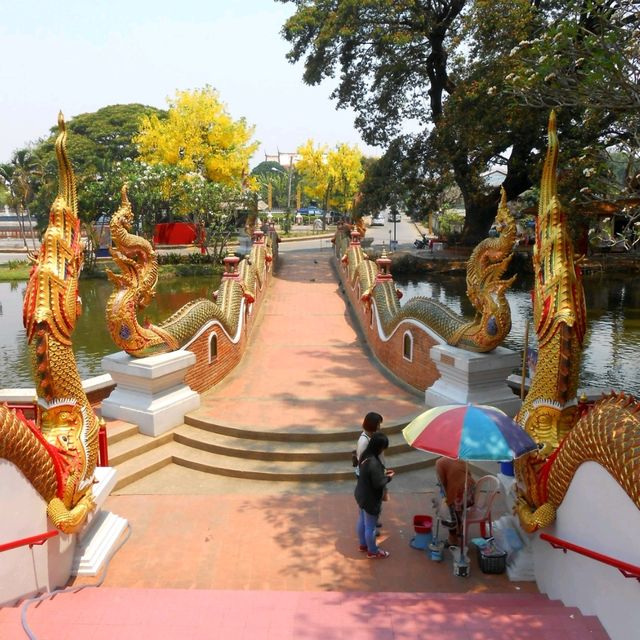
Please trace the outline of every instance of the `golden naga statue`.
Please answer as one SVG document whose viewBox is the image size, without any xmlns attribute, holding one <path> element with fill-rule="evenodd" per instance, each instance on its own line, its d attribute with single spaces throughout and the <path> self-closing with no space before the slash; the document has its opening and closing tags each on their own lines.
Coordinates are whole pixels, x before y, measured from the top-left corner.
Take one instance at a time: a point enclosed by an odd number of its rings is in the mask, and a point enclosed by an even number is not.
<svg viewBox="0 0 640 640">
<path fill-rule="evenodd" d="M 251 304 L 265 279 L 265 269 L 272 259 L 271 242 L 270 237 L 264 242 L 261 231 L 254 234 L 259 240 L 253 245 L 249 260 L 244 259 L 238 264 L 237 273 L 225 275 L 217 296 L 217 302 L 202 298 L 190 301 L 159 325 L 146 322 L 142 325 L 138 322 L 137 313 L 146 307 L 154 298 L 158 275 L 157 254 L 148 241 L 130 232 L 133 221 L 133 213 L 125 185 L 122 189 L 121 205 L 110 221 L 111 236 L 115 247 L 111 249 L 111 254 L 122 273 L 106 271 L 115 288 L 106 305 L 106 317 L 108 329 L 115 344 L 132 356 L 143 357 L 174 351 L 187 345 L 208 322 L 217 320 L 231 336 L 235 335 L 239 323 L 242 298 Z"/>
<path fill-rule="evenodd" d="M 531 387 L 516 419 L 540 446 L 539 451 L 517 460 L 515 465 L 518 487 L 517 513 L 524 529 L 531 532 L 551 524 L 579 465 L 586 461 L 597 461 L 611 474 L 640 509 L 640 404 L 631 396 L 613 393 L 602 398 L 582 417 L 576 398 L 581 355 L 586 329 L 586 310 L 580 269 L 574 259 L 574 250 L 568 231 L 566 215 L 558 199 L 556 174 L 558 154 L 555 113 L 551 112 L 548 129 L 549 141 L 543 170 L 533 258 L 535 279 L 533 304 L 535 329 L 538 337 L 538 363 Z"/>
<path fill-rule="evenodd" d="M 413 297 L 401 308 L 393 280 L 389 278 L 376 282 L 376 267 L 366 258 L 359 244 L 346 245 L 347 240 L 337 238 L 335 242 L 341 242 L 340 250 L 345 253 L 343 260 L 348 266 L 350 281 L 358 280 L 365 301 L 375 299 L 384 330 L 389 336 L 401 321 L 408 319 L 416 319 L 422 322 L 449 344 L 472 352 L 489 352 L 500 345 L 511 331 L 511 314 L 506 292 L 516 278 L 501 279 L 512 258 L 516 236 L 516 226 L 506 204 L 506 195 L 503 189 L 496 217 L 496 226 L 500 236 L 481 241 L 474 249 L 467 263 L 467 295 L 476 310 L 476 316 L 471 320 L 459 315 L 445 305 L 426 297 Z"/>
<path fill-rule="evenodd" d="M 66 130 L 62 113 L 58 118 L 60 131 L 55 146 L 59 169 L 59 193 L 50 210 L 49 221 L 39 253 L 32 257 L 33 264 L 24 301 L 23 318 L 31 352 L 37 396 L 37 413 L 35 422 L 25 420 L 21 414 L 0 405 L 0 456 L 16 465 L 47 503 L 47 513 L 55 527 L 66 533 L 77 531 L 95 506 L 92 496 L 92 487 L 98 455 L 98 435 L 100 423 L 84 392 L 73 353 L 71 336 L 81 309 L 77 286 L 82 264 L 83 249 L 81 242 L 74 174 L 66 154 Z"/>
</svg>

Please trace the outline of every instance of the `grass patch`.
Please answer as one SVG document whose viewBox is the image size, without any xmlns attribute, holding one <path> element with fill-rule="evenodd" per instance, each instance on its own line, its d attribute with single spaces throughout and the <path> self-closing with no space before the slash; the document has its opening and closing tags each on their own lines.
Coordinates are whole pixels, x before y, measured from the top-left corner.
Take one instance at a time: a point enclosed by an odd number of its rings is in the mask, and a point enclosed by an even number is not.
<svg viewBox="0 0 640 640">
<path fill-rule="evenodd" d="M 31 266 L 28 260 L 12 260 L 5 263 L 0 263 L 0 281 L 4 282 L 21 281 L 28 279 Z"/>
<path fill-rule="evenodd" d="M 224 272 L 224 266 L 217 264 L 207 263 L 205 264 L 168 264 L 159 266 L 159 278 L 164 279 L 186 276 L 202 276 L 219 275 Z M 0 282 L 24 281 L 28 280 L 31 266 L 29 261 L 10 261 L 6 263 L 0 263 Z M 82 269 L 81 279 L 107 279 L 106 268 L 118 273 L 120 269 L 111 261 L 100 261 L 93 270 Z"/>
<path fill-rule="evenodd" d="M 162 265 L 159 268 L 159 279 L 167 279 L 186 276 L 206 276 L 219 275 L 223 273 L 224 269 L 221 265 L 208 263 L 210 264 L 184 264 Z"/>
</svg>

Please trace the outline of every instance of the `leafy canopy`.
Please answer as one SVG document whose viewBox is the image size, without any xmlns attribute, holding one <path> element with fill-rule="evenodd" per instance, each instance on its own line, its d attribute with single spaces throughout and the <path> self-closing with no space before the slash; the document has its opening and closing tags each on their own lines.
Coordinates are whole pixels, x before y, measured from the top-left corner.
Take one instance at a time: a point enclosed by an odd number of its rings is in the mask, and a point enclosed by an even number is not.
<svg viewBox="0 0 640 640">
<path fill-rule="evenodd" d="M 291 62 L 304 61 L 304 81 L 312 85 L 335 77 L 337 81 L 333 96 L 338 108 L 352 107 L 356 114 L 355 124 L 368 143 L 388 146 L 386 159 L 391 189 L 387 196 L 432 204 L 441 198 L 432 187 L 439 171 L 444 178 L 453 177 L 466 209 L 464 236 L 471 243 L 483 238 L 494 217 L 500 188 L 487 185 L 482 176 L 498 164 L 506 171 L 504 186 L 511 200 L 538 182 L 549 104 L 562 104 L 558 126 L 572 179 L 566 184 L 576 191 L 591 187 L 592 178 L 606 163 L 582 157 L 588 147 L 622 144 L 625 137 L 635 138 L 633 118 L 637 118 L 638 49 L 637 40 L 640 13 L 634 0 L 340 0 L 279 0 L 294 3 L 296 11 L 286 22 L 281 32 L 290 45 L 288 57 Z M 605 99 L 618 84 L 623 89 L 621 98 Z M 425 199 L 417 196 L 425 189 L 433 193 Z"/>
</svg>

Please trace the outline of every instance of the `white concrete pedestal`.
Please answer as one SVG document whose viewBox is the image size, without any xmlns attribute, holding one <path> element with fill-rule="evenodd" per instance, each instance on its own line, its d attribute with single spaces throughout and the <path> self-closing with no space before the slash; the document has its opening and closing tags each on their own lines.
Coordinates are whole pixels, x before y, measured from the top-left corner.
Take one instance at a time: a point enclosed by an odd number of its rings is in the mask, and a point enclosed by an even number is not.
<svg viewBox="0 0 640 640">
<path fill-rule="evenodd" d="M 142 433 L 151 436 L 157 436 L 183 423 L 185 414 L 200 407 L 200 396 L 185 384 L 185 376 L 188 370 L 196 361 L 196 355 L 189 351 L 179 350 L 174 352 L 138 359 L 121 352 L 107 356 L 102 361 L 103 368 L 110 374 L 117 386 L 108 398 L 102 401 L 101 410 L 104 417 L 123 420 L 137 425 Z"/>
<path fill-rule="evenodd" d="M 94 474 L 96 482 L 93 486 L 93 496 L 96 503 L 96 510 L 90 514 L 84 527 L 78 532 L 76 545 L 71 566 L 71 575 L 96 575 L 107 557 L 113 550 L 121 534 L 128 524 L 127 520 L 108 511 L 103 511 L 101 508 L 115 485 L 117 477 L 117 471 L 110 467 L 97 467 Z"/>
<path fill-rule="evenodd" d="M 436 345 L 430 350 L 430 355 L 442 377 L 425 391 L 425 404 L 430 407 L 452 404 L 476 403 L 493 406 L 500 409 L 513 418 L 522 403 L 507 384 L 507 378 L 520 363 L 520 356 L 513 351 L 500 346 L 490 353 L 474 353 L 447 345 Z"/>
<path fill-rule="evenodd" d="M 71 575 L 82 575 L 95 576 L 99 572 L 105 561 L 116 545 L 121 535 L 128 525 L 127 520 L 111 512 L 101 510 L 96 516 L 77 545 L 74 555 L 71 571 Z"/>
</svg>

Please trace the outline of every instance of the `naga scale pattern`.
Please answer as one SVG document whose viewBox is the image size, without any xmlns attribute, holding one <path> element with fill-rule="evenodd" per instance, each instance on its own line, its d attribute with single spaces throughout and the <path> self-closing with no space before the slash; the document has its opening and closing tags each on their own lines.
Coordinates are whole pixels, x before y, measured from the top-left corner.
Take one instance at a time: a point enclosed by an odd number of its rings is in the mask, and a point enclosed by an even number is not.
<svg viewBox="0 0 640 640">
<path fill-rule="evenodd" d="M 580 270 L 574 259 L 574 252 L 568 231 L 566 216 L 557 196 L 557 177 L 558 143 L 556 129 L 556 115 L 552 112 L 549 122 L 549 142 L 542 176 L 534 255 L 534 322 L 538 340 L 538 362 L 530 390 L 516 419 L 540 446 L 539 451 L 517 460 L 515 466 L 519 490 L 516 510 L 523 528 L 530 532 L 554 523 L 557 510 L 565 496 L 577 469 L 584 461 L 598 462 L 612 475 L 640 509 L 640 405 L 636 399 L 623 393 L 602 397 L 585 415 L 581 415 L 576 398 L 581 355 L 586 329 L 586 310 Z"/>
<path fill-rule="evenodd" d="M 358 282 L 363 301 L 374 300 L 384 332 L 389 336 L 401 322 L 411 319 L 421 322 L 450 345 L 474 352 L 489 352 L 501 344 L 511 330 L 511 315 L 506 293 L 515 278 L 501 279 L 512 258 L 516 234 L 515 222 L 508 209 L 504 190 L 496 218 L 497 238 L 488 238 L 479 243 L 470 256 L 467 266 L 467 294 L 477 313 L 472 320 L 459 315 L 445 305 L 426 297 L 414 297 L 401 307 L 393 278 L 376 279 L 377 269 L 364 253 L 358 241 L 349 244 L 345 233 L 339 233 L 336 238 L 337 247 L 347 268 L 349 283 L 353 286 Z"/>
<path fill-rule="evenodd" d="M 106 307 L 106 319 L 110 334 L 116 346 L 134 357 L 144 357 L 177 350 L 184 347 L 209 323 L 217 320 L 230 337 L 235 336 L 240 322 L 243 302 L 252 303 L 264 282 L 267 269 L 272 260 L 271 241 L 269 237 L 265 241 L 260 233 L 256 234 L 256 239 L 248 259 L 243 259 L 237 266 L 237 271 L 225 273 L 215 301 L 203 298 L 190 301 L 158 325 L 147 322 L 141 325 L 137 316 L 154 298 L 158 277 L 157 254 L 148 241 L 130 232 L 133 221 L 133 213 L 125 185 L 122 190 L 121 206 L 111 218 L 110 225 L 114 248 L 110 249 L 114 261 L 120 269 L 120 273 L 108 272 L 108 277 L 114 285 L 114 291 L 109 298 Z M 226 258 L 225 263 L 230 264 L 235 260 Z"/>
<path fill-rule="evenodd" d="M 83 525 L 89 512 L 95 508 L 92 487 L 98 456 L 98 434 L 101 422 L 94 412 L 83 389 L 72 348 L 72 333 L 81 310 L 78 285 L 83 253 L 77 209 L 75 178 L 66 153 L 66 127 L 61 113 L 59 119 L 60 132 L 55 145 L 59 169 L 59 193 L 51 208 L 48 224 L 39 253 L 31 256 L 33 264 L 24 301 L 23 319 L 29 343 L 37 396 L 36 422 L 25 420 L 21 413 L 9 410 L 6 405 L 0 406 L 0 456 L 16 465 L 47 503 L 47 512 L 55 527 L 67 533 L 75 532 Z"/>
</svg>

